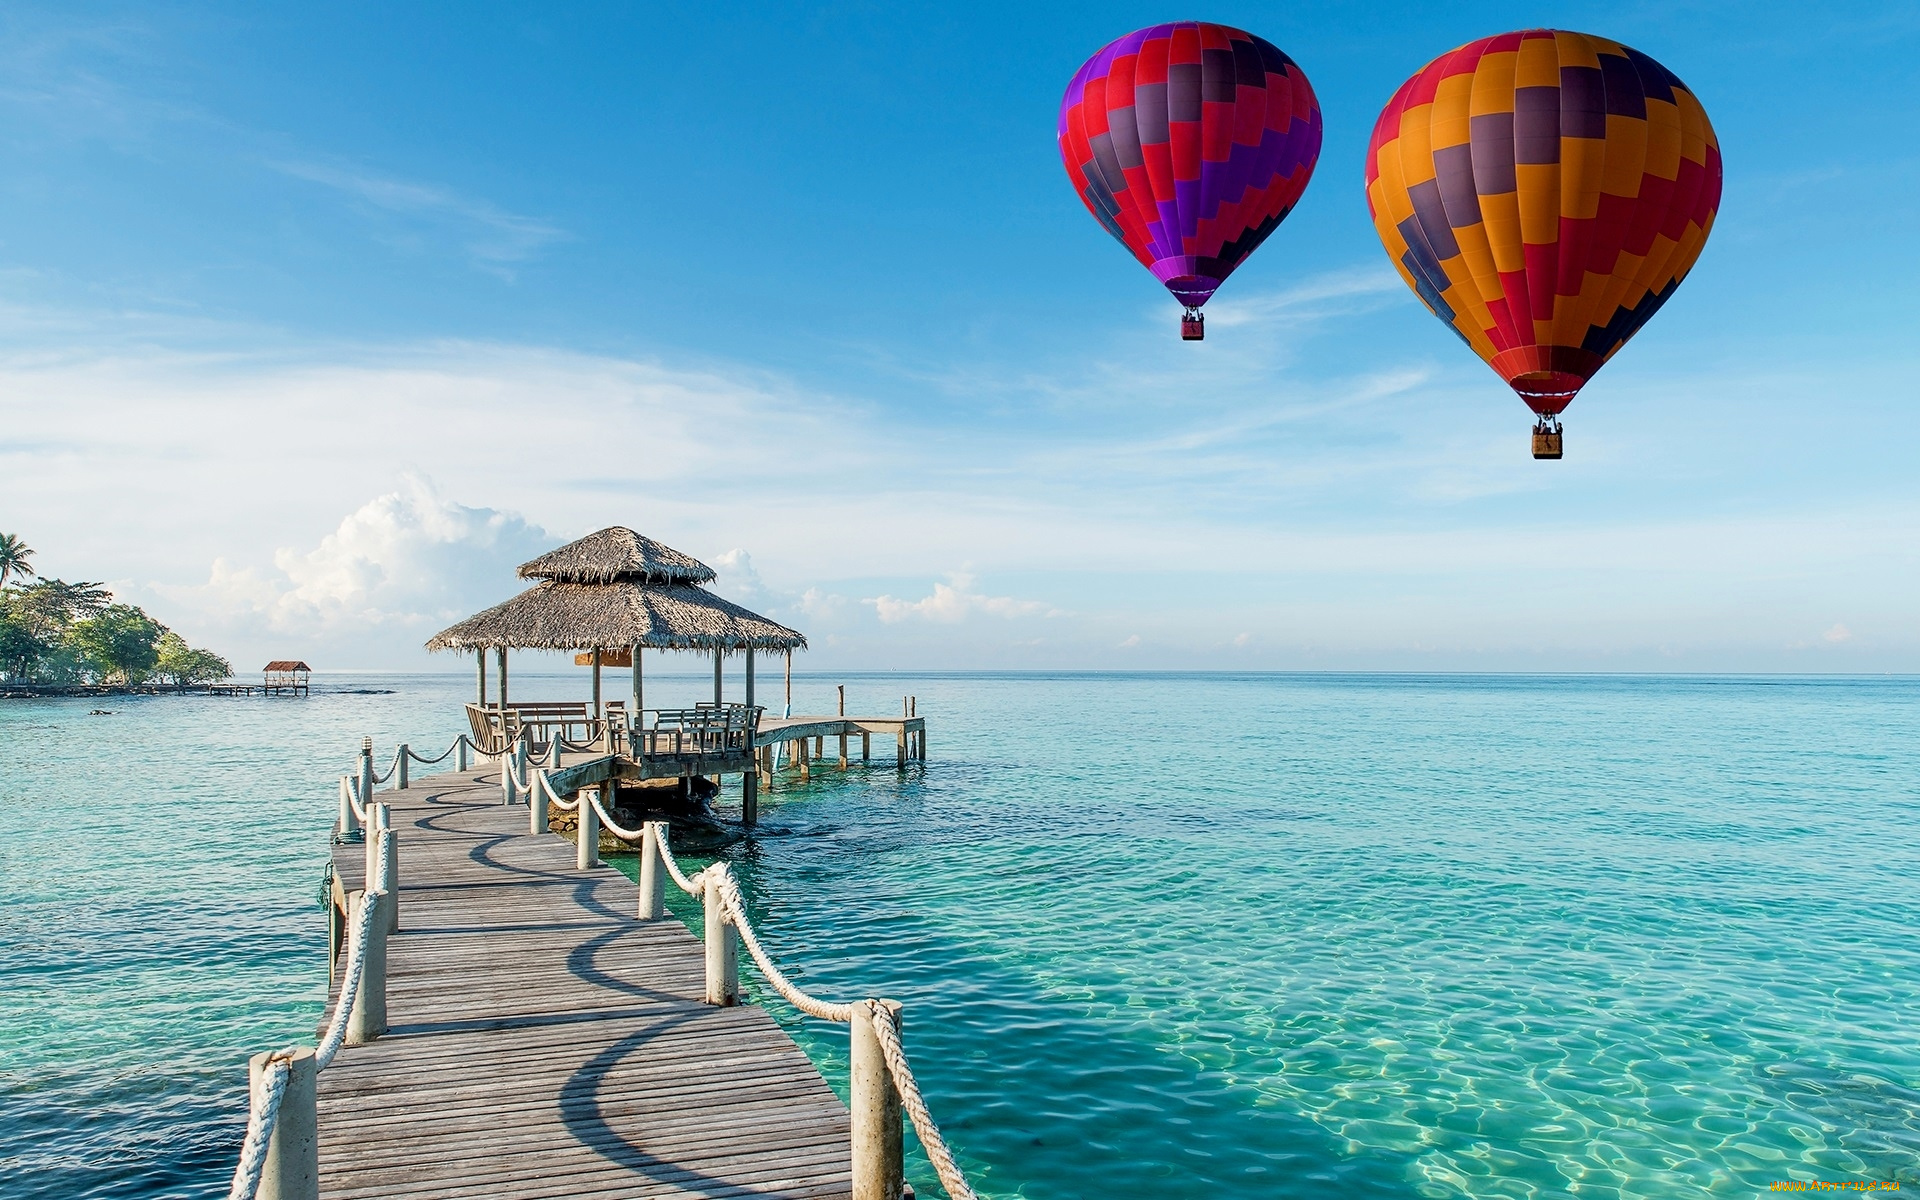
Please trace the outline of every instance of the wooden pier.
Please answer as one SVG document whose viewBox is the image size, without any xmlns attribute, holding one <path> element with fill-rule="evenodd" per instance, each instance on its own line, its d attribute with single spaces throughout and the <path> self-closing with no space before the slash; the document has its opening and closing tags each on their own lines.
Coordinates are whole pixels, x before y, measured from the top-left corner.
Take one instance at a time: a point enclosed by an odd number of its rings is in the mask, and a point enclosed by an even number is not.
<svg viewBox="0 0 1920 1200">
<path fill-rule="evenodd" d="M 481 771 L 428 776 L 406 791 L 381 792 L 399 841 L 398 931 L 386 938 L 386 1033 L 373 1043 L 347 1046 L 316 1081 L 320 1197 L 851 1197 L 849 1112 L 801 1050 L 762 1008 L 704 1004 L 704 947 L 678 920 L 636 921 L 637 886 L 611 867 L 579 868 L 574 845 L 553 834 L 530 834 L 527 807 L 501 804 L 500 765 L 483 763 Z M 366 850 L 349 842 L 334 849 L 335 877 L 343 891 L 363 886 Z"/>
</svg>

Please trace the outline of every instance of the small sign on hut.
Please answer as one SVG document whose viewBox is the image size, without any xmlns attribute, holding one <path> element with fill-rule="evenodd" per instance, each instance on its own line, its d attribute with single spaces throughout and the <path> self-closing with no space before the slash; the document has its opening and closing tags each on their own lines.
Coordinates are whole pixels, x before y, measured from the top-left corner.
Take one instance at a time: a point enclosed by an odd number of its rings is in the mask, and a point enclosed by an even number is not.
<svg viewBox="0 0 1920 1200">
<path fill-rule="evenodd" d="M 265 665 L 263 692 L 270 694 L 290 693 L 296 695 L 310 694 L 310 682 L 311 668 L 301 660 L 275 660 Z"/>
</svg>

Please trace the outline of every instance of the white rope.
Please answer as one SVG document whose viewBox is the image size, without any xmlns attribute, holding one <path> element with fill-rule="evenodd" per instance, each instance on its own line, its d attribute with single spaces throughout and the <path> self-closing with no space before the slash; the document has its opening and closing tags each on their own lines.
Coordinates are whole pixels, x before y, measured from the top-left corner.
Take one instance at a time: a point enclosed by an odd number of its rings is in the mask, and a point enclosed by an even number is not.
<svg viewBox="0 0 1920 1200">
<path fill-rule="evenodd" d="M 254 1200 L 258 1190 L 272 1133 L 291 1073 L 289 1062 L 280 1057 L 269 1060 L 259 1086 L 251 1090 L 249 1122 L 229 1193 L 229 1200 Z"/>
<path fill-rule="evenodd" d="M 703 873 L 709 886 L 717 887 L 723 910 L 762 973 L 775 990 L 802 1012 L 821 1019 L 842 1023 L 850 1021 L 854 1010 L 852 1004 L 832 1004 L 812 997 L 793 984 L 775 964 L 761 945 L 749 922 L 738 886 L 725 862 L 716 862 Z"/>
<path fill-rule="evenodd" d="M 887 1066 L 921 1143 L 943 1186 L 951 1200 L 978 1200 L 937 1127 L 913 1076 L 900 1041 L 893 1014 L 884 1006 L 870 1000 L 864 1002 Z"/>
<path fill-rule="evenodd" d="M 368 810 L 361 800 L 358 780 L 353 775 L 342 775 L 341 780 L 341 789 L 355 818 L 364 826 L 369 821 Z"/>
<path fill-rule="evenodd" d="M 387 873 L 388 856 L 383 843 L 379 848 L 374 885 L 364 893 L 359 918 L 348 941 L 348 956 L 334 1015 L 316 1053 L 317 1069 L 325 1069 L 343 1044 L 364 966 L 365 952 L 379 898 L 386 895 L 389 884 Z M 390 830 L 380 830 L 376 835 L 383 840 L 392 834 Z"/>
<path fill-rule="evenodd" d="M 654 838 L 654 845 L 666 868 L 669 876 L 684 893 L 693 896 L 700 896 L 704 890 L 705 872 L 699 873 L 692 880 L 682 872 L 666 841 L 665 834 L 661 833 Z"/>
<path fill-rule="evenodd" d="M 408 754 L 414 761 L 424 765 L 433 765 L 445 760 L 457 750 L 462 742 L 467 740 L 465 735 L 459 735 L 455 740 L 441 755 L 434 758 L 427 758 L 408 748 Z"/>
<path fill-rule="evenodd" d="M 609 815 L 601 803 L 601 799 L 598 789 L 587 791 L 593 809 L 605 827 L 619 837 L 629 840 L 638 840 L 644 835 L 644 826 L 639 830 L 629 830 L 621 826 Z"/>
<path fill-rule="evenodd" d="M 579 806 L 580 801 L 578 797 L 570 801 L 561 799 L 557 793 L 553 790 L 544 771 L 531 772 L 536 782 L 533 786 L 538 786 L 545 792 L 551 805 L 565 811 L 575 811 Z"/>
<path fill-rule="evenodd" d="M 384 784 L 393 778 L 401 763 L 402 751 L 396 749 L 393 760 L 384 774 L 376 774 L 373 779 L 374 784 Z"/>
</svg>

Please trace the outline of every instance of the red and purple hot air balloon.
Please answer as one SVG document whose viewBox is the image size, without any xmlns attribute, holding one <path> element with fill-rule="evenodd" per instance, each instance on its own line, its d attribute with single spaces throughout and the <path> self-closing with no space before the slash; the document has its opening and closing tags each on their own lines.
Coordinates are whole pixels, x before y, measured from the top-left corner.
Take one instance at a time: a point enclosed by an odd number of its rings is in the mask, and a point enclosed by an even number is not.
<svg viewBox="0 0 1920 1200">
<path fill-rule="evenodd" d="M 1258 37 L 1225 25 L 1186 21 L 1148 27 L 1114 41 L 1084 63 L 1068 87 L 1060 111 L 1058 141 L 1067 172 L 1088 209 L 1185 307 L 1183 338 L 1197 341 L 1205 335 L 1201 308 L 1230 274 L 1287 217 L 1306 187 L 1321 149 L 1323 118 L 1305 74 L 1285 53 Z"/>
</svg>

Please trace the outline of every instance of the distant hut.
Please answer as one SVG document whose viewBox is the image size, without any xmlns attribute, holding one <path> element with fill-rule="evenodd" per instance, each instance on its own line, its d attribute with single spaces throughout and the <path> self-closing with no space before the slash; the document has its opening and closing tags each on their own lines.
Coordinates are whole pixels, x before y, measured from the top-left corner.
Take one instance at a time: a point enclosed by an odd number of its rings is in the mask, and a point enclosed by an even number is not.
<svg viewBox="0 0 1920 1200">
<path fill-rule="evenodd" d="M 277 660 L 267 663 L 263 670 L 263 691 L 270 694 L 286 692 L 297 695 L 309 694 L 311 669 L 305 662 L 297 660 Z"/>
<path fill-rule="evenodd" d="M 728 654 L 746 655 L 746 702 L 754 703 L 754 652 L 790 652 L 807 647 L 804 635 L 713 594 L 702 585 L 716 578 L 712 570 L 692 557 L 622 527 L 610 527 L 520 565 L 518 576 L 542 581 L 515 597 L 446 629 L 425 644 L 428 651 L 469 650 L 476 652 L 479 706 L 487 709 L 486 651 L 494 650 L 499 678 L 499 707 L 508 706 L 508 649 L 515 648 L 586 652 L 593 666 L 593 712 L 603 714 L 600 668 L 611 659 L 628 659 L 632 672 L 631 711 L 637 716 L 644 708 L 642 657 L 643 649 L 713 653 L 715 674 L 714 703 L 721 702 L 722 660 Z"/>
</svg>

